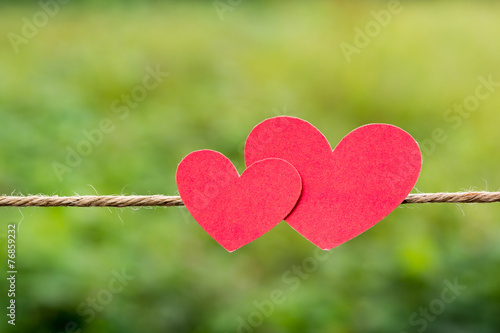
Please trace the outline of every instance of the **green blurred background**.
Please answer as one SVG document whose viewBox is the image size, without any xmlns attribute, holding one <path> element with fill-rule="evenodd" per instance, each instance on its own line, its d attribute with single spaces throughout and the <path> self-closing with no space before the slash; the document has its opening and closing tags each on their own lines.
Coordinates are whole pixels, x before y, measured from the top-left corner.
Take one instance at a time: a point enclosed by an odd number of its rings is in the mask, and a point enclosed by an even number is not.
<svg viewBox="0 0 500 333">
<path fill-rule="evenodd" d="M 402 1 L 400 9 L 379 32 L 373 13 L 389 9 L 386 1 L 246 1 L 220 2 L 219 13 L 212 2 L 74 2 L 62 5 L 44 22 L 39 3 L 0 3 L 0 194 L 176 194 L 175 171 L 180 160 L 191 151 L 206 148 L 223 152 L 243 171 L 243 142 L 254 125 L 267 118 L 283 114 L 307 119 L 324 133 L 333 146 L 353 128 L 372 122 L 395 124 L 412 134 L 423 148 L 424 165 L 415 191 L 499 190 L 500 91 L 495 91 L 462 116 L 448 109 L 474 95 L 482 77 L 500 83 L 500 4 L 492 1 Z M 471 332 L 500 332 L 500 204 L 470 205 L 436 204 L 400 207 L 377 226 L 332 251 L 320 262 L 316 248 L 283 222 L 261 238 L 230 254 L 210 238 L 183 208 L 128 209 L 72 208 L 0 208 L 1 332 L 14 329 L 7 322 L 7 223 L 20 224 L 17 236 L 17 332 Z M 91 152 L 61 175 L 54 172 L 54 163 L 65 164 L 69 149 L 81 148 L 103 119 L 109 119 L 114 129 L 90 146 Z M 131 101 L 126 114 L 121 96 L 139 92 L 150 67 L 170 74 L 141 101 Z M 368 26 L 372 28 L 369 43 L 347 60 L 340 45 L 355 45 L 355 37 Z M 467 287 L 450 302 L 443 302 L 442 295 L 454 281 Z M 116 292 L 109 292 L 115 275 L 124 271 L 129 277 Z M 275 289 L 285 293 L 279 303 L 270 303 Z M 25 27 L 27 21 L 38 25 L 36 33 Z"/>
</svg>

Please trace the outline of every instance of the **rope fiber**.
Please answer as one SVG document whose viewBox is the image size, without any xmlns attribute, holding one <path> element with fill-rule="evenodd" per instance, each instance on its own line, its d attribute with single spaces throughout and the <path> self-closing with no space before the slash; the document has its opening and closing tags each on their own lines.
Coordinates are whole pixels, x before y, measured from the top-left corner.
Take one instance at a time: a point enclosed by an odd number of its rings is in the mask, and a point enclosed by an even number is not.
<svg viewBox="0 0 500 333">
<path fill-rule="evenodd" d="M 178 196 L 152 195 L 148 196 L 132 195 L 130 196 L 71 196 L 67 197 L 53 196 L 0 196 L 0 206 L 7 207 L 148 207 L 159 206 L 163 207 L 184 206 L 182 199 Z M 500 192 L 458 192 L 454 193 L 427 193 L 409 194 L 401 204 L 445 203 L 487 203 L 500 202 Z"/>
</svg>

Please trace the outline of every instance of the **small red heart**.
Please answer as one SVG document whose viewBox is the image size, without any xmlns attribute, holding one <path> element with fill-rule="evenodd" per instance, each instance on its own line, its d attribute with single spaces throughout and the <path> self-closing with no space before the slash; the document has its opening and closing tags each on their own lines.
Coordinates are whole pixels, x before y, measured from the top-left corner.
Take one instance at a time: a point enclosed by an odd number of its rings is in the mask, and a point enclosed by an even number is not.
<svg viewBox="0 0 500 333">
<path fill-rule="evenodd" d="M 286 217 L 293 208 L 300 196 L 302 184 L 300 177 L 296 169 L 287 161 L 274 158 L 264 159 L 249 166 L 240 176 L 231 161 L 220 153 L 209 150 L 201 150 L 191 153 L 182 160 L 177 168 L 176 179 L 179 192 L 182 199 L 188 210 L 205 231 L 227 250 L 231 252 L 263 235 Z"/>
<path fill-rule="evenodd" d="M 297 204 L 285 221 L 306 238 L 322 249 L 329 250 L 355 237 L 376 224 L 397 207 L 406 197 L 417 181 L 422 165 L 422 158 L 418 144 L 408 133 L 395 126 L 383 124 L 374 124 L 363 126 L 349 133 L 338 145 L 333 152 L 329 143 L 322 133 L 309 123 L 297 118 L 284 116 L 268 119 L 256 126 L 247 139 L 245 146 L 245 160 L 247 165 L 266 158 L 281 158 L 290 162 L 298 171 L 302 179 L 302 194 Z"/>
</svg>

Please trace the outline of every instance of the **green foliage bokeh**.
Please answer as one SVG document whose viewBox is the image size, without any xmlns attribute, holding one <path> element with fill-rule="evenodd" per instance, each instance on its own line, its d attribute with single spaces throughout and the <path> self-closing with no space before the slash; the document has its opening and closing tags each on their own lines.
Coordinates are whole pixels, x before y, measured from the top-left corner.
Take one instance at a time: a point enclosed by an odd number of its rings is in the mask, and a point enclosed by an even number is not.
<svg viewBox="0 0 500 333">
<path fill-rule="evenodd" d="M 178 162 L 191 151 L 206 148 L 223 152 L 243 171 L 243 144 L 252 127 L 264 119 L 283 114 L 300 117 L 319 127 L 333 146 L 352 129 L 371 122 L 395 124 L 412 134 L 424 150 L 424 166 L 415 190 L 424 192 L 499 189 L 500 91 L 495 91 L 473 111 L 451 123 L 445 116 L 448 110 L 474 93 L 481 76 L 500 82 L 499 5 L 493 2 L 402 2 L 403 10 L 348 62 L 340 49 L 341 42 L 353 44 L 356 32 L 374 19 L 371 12 L 386 9 L 388 3 L 368 1 L 242 2 L 220 19 L 212 2 L 191 2 L 91 5 L 69 2 L 16 53 L 7 37 L 10 32 L 21 34 L 24 16 L 29 20 L 41 7 L 4 5 L 0 12 L 0 149 L 0 194 L 177 194 L 174 175 Z M 500 205 L 434 205 L 402 206 L 371 230 L 329 252 L 314 271 L 303 277 L 292 272 L 316 254 L 316 248 L 283 222 L 260 239 L 230 254 L 212 240 L 182 208 L 129 209 L 71 208 L 1 208 L 0 253 L 2 309 L 7 306 L 6 224 L 20 224 L 17 236 L 17 329 L 21 332 L 64 332 L 66 323 L 73 321 L 82 332 L 237 332 L 242 320 L 247 322 L 276 289 L 284 292 L 286 297 L 253 331 L 266 332 L 415 332 L 424 326 L 410 324 L 410 316 L 440 297 L 446 281 L 457 280 L 468 288 L 425 326 L 425 332 L 498 332 L 500 305 Z M 141 84 L 149 68 L 158 67 L 170 74 L 123 118 L 111 106 Z M 92 151 L 60 179 L 54 170 L 54 162 L 65 164 L 69 149 L 76 149 L 104 119 L 110 119 L 114 129 L 91 147 Z M 78 307 L 107 287 L 114 271 L 124 270 L 134 278 L 90 319 L 79 314 Z M 446 138 L 438 143 L 432 138 L 437 128 Z M 0 331 L 10 330 L 3 310 Z"/>
</svg>

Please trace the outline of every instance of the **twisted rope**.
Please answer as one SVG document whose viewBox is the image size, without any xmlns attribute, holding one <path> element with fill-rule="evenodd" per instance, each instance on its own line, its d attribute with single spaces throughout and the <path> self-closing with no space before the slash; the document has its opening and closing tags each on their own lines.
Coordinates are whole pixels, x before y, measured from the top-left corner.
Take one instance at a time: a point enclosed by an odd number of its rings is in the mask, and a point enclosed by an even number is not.
<svg viewBox="0 0 500 333">
<path fill-rule="evenodd" d="M 500 192 L 459 192 L 455 193 L 431 193 L 409 194 L 405 200 L 401 203 L 403 204 L 418 203 L 416 204 L 425 203 L 487 203 L 500 202 Z"/>
<path fill-rule="evenodd" d="M 172 206 L 183 206 L 184 204 L 179 196 L 167 196 L 159 195 L 143 196 L 134 195 L 130 196 L 73 196 L 69 197 L 49 196 L 0 196 L 0 206 L 21 207 L 58 207 L 62 206 L 67 207 L 136 207 L 159 206 L 169 207 Z"/>
<path fill-rule="evenodd" d="M 165 207 L 180 206 L 184 206 L 184 204 L 179 196 L 169 196 L 157 195 L 145 196 L 134 195 L 130 196 L 73 196 L 69 197 L 49 196 L 0 196 L 0 206 L 9 207 L 109 207 L 145 207 L 160 206 Z M 402 204 L 442 203 L 487 203 L 500 202 L 500 192 L 459 192 L 455 193 L 431 193 L 409 194 Z"/>
</svg>

